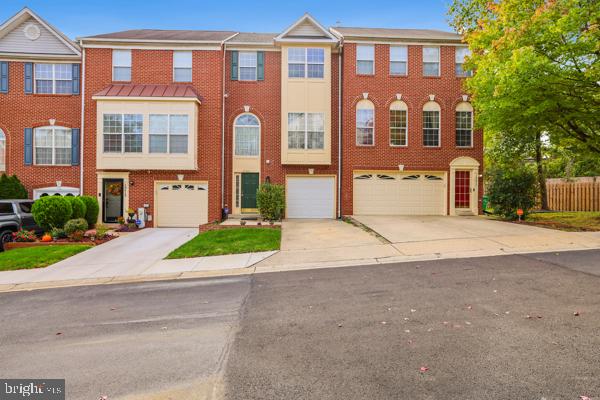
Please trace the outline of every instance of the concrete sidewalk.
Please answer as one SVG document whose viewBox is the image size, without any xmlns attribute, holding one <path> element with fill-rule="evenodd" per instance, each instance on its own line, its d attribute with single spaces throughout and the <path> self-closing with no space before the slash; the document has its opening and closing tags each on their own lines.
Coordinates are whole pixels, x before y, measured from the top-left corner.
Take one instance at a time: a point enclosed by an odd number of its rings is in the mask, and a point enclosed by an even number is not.
<svg viewBox="0 0 600 400">
<path fill-rule="evenodd" d="M 31 269 L 0 272 L 0 290 L 20 288 L 93 283 L 105 283 L 115 281 L 126 281 L 149 280 L 167 276 L 176 278 L 184 274 L 211 271 L 233 270 L 246 268 L 270 256 L 275 252 L 248 253 L 219 256 L 168 260 L 164 259 L 169 253 L 197 235 L 197 229 L 181 228 L 151 228 L 128 234 L 83 252 L 45 268 Z"/>
</svg>

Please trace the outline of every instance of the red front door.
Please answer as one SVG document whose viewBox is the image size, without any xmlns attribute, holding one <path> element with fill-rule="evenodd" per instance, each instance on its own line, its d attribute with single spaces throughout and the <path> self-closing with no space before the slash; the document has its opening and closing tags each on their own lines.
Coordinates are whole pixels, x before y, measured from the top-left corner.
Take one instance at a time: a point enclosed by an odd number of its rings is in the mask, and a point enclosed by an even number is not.
<svg viewBox="0 0 600 400">
<path fill-rule="evenodd" d="M 470 208 L 470 171 L 455 171 L 455 208 Z"/>
</svg>

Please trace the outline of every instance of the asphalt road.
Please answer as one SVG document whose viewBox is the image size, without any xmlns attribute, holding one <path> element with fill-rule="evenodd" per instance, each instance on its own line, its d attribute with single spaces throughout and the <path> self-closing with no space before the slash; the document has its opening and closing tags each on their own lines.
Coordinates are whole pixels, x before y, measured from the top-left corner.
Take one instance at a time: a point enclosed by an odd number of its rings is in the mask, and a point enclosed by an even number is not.
<svg viewBox="0 0 600 400">
<path fill-rule="evenodd" d="M 589 251 L 422 262 L 264 274 L 245 277 L 66 288 L 0 294 L 0 378 L 66 378 L 68 399 L 97 399 L 104 394 L 110 399 L 405 399 L 578 399 L 583 395 L 600 399 L 600 251 Z"/>
</svg>

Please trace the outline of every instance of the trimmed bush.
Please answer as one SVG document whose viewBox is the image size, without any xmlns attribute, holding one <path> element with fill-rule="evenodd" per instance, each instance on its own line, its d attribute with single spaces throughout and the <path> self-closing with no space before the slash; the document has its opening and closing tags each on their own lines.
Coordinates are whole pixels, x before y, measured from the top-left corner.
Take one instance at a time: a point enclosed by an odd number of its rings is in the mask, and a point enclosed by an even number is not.
<svg viewBox="0 0 600 400">
<path fill-rule="evenodd" d="M 66 234 L 70 237 L 73 233 L 77 231 L 81 231 L 85 232 L 88 228 L 88 224 L 86 220 L 82 218 L 78 218 L 76 219 L 72 219 L 66 222 L 64 226 L 64 230 Z"/>
<path fill-rule="evenodd" d="M 20 181 L 16 175 L 10 176 L 10 177 L 3 173 L 0 177 L 0 199 L 28 199 L 28 192 Z"/>
<path fill-rule="evenodd" d="M 500 215 L 508 219 L 518 219 L 517 209 L 522 209 L 524 218 L 535 205 L 537 192 L 537 185 L 536 176 L 534 172 L 525 168 L 516 168 L 514 169 L 501 170 L 499 169 L 495 170 L 490 173 L 490 184 L 488 190 L 489 199 L 495 213 Z"/>
<path fill-rule="evenodd" d="M 65 197 L 71 204 L 72 209 L 73 211 L 71 217 L 71 219 L 85 218 L 87 209 L 86 204 L 82 201 L 80 197 L 69 196 L 65 196 Z"/>
<path fill-rule="evenodd" d="M 34 202 L 31 212 L 36 223 L 46 231 L 50 231 L 54 228 L 63 228 L 64 224 L 70 219 L 73 212 L 71 202 L 64 197 L 60 196 L 47 196 L 39 199 Z"/>
<path fill-rule="evenodd" d="M 99 213 L 99 204 L 97 198 L 93 196 L 89 196 L 81 196 L 80 198 L 84 203 L 86 207 L 85 219 L 90 227 L 94 226 L 97 222 Z"/>
<path fill-rule="evenodd" d="M 257 205 L 260 213 L 264 219 L 271 221 L 280 220 L 283 216 L 285 205 L 285 191 L 283 185 L 264 183 L 260 185 L 257 194 Z"/>
</svg>

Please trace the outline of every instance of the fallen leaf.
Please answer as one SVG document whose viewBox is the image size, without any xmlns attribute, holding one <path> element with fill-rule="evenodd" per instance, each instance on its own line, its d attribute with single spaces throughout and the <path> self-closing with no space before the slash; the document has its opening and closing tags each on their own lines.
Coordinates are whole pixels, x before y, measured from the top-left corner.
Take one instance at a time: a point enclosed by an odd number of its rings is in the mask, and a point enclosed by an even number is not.
<svg viewBox="0 0 600 400">
<path fill-rule="evenodd" d="M 62 332 L 57 332 L 56 335 L 62 335 Z"/>
<path fill-rule="evenodd" d="M 409 318 L 405 317 L 404 319 L 405 321 L 409 321 Z"/>
<path fill-rule="evenodd" d="M 412 314 L 413 313 L 417 311 L 416 309 L 412 309 L 410 310 Z"/>
<path fill-rule="evenodd" d="M 386 321 L 382 321 L 382 322 L 380 323 L 384 325 L 388 323 Z"/>
<path fill-rule="evenodd" d="M 510 314 L 510 311 L 506 311 L 505 313 L 506 315 Z"/>
<path fill-rule="evenodd" d="M 408 330 L 404 330 L 405 333 L 410 333 L 410 330 L 406 329 Z"/>
<path fill-rule="evenodd" d="M 497 293 L 497 290 L 493 290 L 494 293 Z"/>
<path fill-rule="evenodd" d="M 338 327 L 342 327 L 344 325 L 342 323 L 338 323 Z"/>
<path fill-rule="evenodd" d="M 471 322 L 467 321 L 465 321 L 466 326 L 467 325 L 471 325 Z"/>
<path fill-rule="evenodd" d="M 447 321 L 443 321 L 444 326 L 445 325 L 448 325 L 450 323 Z"/>
<path fill-rule="evenodd" d="M 530 319 L 533 318 L 529 315 L 526 315 L 525 317 L 526 319 Z"/>
<path fill-rule="evenodd" d="M 577 311 L 576 311 L 572 314 L 575 316 L 579 316 L 581 314 Z"/>
<path fill-rule="evenodd" d="M 111 307 L 110 310 L 113 311 L 117 309 L 115 307 Z"/>
<path fill-rule="evenodd" d="M 430 332 L 434 329 L 430 328 L 426 331 L 429 332 Z"/>
<path fill-rule="evenodd" d="M 467 308 L 468 310 L 472 310 L 472 306 L 470 304 Z"/>
<path fill-rule="evenodd" d="M 424 366 L 423 365 L 420 369 L 420 373 L 421 372 L 423 373 L 428 371 L 429 369 L 428 367 Z"/>
</svg>

